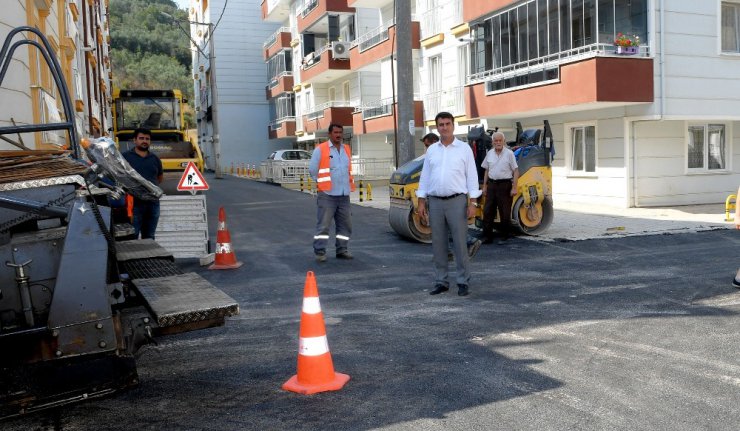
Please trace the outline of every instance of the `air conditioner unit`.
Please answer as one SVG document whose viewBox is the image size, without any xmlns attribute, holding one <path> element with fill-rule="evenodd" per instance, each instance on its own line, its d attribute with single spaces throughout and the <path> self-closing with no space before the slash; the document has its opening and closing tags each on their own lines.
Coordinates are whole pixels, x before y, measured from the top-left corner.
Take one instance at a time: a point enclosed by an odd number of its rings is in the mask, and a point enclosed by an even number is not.
<svg viewBox="0 0 740 431">
<path fill-rule="evenodd" d="M 349 52 L 351 45 L 349 42 L 334 41 L 331 45 L 332 55 L 332 59 L 349 59 L 350 57 Z"/>
</svg>

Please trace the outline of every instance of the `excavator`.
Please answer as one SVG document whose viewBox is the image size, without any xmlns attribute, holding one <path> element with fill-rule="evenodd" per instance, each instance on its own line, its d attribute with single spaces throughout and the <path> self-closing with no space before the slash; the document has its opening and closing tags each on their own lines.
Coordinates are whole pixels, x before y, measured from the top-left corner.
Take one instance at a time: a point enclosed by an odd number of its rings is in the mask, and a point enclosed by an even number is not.
<svg viewBox="0 0 740 431">
<path fill-rule="evenodd" d="M 549 122 L 545 119 L 543 128 L 522 130 L 521 124 L 517 123 L 516 140 L 506 143 L 515 153 L 520 174 L 517 192 L 513 199 L 511 221 L 514 228 L 524 235 L 537 235 L 545 231 L 553 221 L 552 180 L 552 169 L 551 164 L 554 153 L 553 140 Z M 431 229 L 417 214 L 418 199 L 416 195 L 424 159 L 423 155 L 399 167 L 390 177 L 389 186 L 390 201 L 389 222 L 393 230 L 402 237 L 424 243 L 431 243 Z M 467 138 L 473 152 L 480 180 L 483 175 L 484 170 L 481 166 L 487 151 L 492 148 L 492 135 L 496 129 L 486 131 L 482 125 L 470 129 Z M 482 204 L 475 217 L 475 225 L 480 229 L 483 225 Z M 498 213 L 494 222 L 494 227 L 500 226 Z"/>
<path fill-rule="evenodd" d="M 61 122 L 0 127 L 0 137 L 9 142 L 18 134 L 52 131 L 66 133 L 68 149 L 34 150 L 24 146 L 16 150 L 0 152 L 0 420 L 66 405 L 112 394 L 137 385 L 136 353 L 160 337 L 199 329 L 224 325 L 227 318 L 239 313 L 238 302 L 197 274 L 182 271 L 170 253 L 151 239 L 125 240 L 129 227 L 113 224 L 109 203 L 126 192 L 142 199 L 156 199 L 163 191 L 140 176 L 125 162 L 112 139 L 100 138 L 83 147 L 77 134 L 73 107 L 62 71 L 53 48 L 42 32 L 33 27 L 19 27 L 10 31 L 0 51 L 0 89 L 15 51 L 28 45 L 38 50 L 48 66 L 60 98 L 64 116 Z"/>
</svg>

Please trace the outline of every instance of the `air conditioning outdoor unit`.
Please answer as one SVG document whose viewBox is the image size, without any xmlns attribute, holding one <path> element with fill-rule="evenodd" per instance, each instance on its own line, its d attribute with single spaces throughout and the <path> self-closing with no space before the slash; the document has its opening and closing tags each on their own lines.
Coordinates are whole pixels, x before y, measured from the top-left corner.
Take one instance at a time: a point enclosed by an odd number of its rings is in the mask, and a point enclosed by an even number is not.
<svg viewBox="0 0 740 431">
<path fill-rule="evenodd" d="M 334 41 L 331 45 L 332 55 L 332 59 L 349 59 L 350 57 L 349 52 L 351 45 L 349 42 Z"/>
</svg>

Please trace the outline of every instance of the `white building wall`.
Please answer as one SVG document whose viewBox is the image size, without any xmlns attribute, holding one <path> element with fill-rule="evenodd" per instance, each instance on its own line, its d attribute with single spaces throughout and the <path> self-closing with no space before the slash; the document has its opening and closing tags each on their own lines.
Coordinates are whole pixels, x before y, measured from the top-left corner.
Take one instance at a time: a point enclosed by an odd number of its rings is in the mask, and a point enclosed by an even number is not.
<svg viewBox="0 0 740 431">
<path fill-rule="evenodd" d="M 218 108 L 221 154 L 221 167 L 223 171 L 232 163 L 258 164 L 273 151 L 287 146 L 291 147 L 290 140 L 270 140 L 268 136 L 269 106 L 265 93 L 265 87 L 267 82 L 265 61 L 263 55 L 262 43 L 282 25 L 261 20 L 261 0 L 228 1 L 227 8 L 214 34 L 216 64 L 216 73 L 219 104 Z M 217 22 L 226 2 L 222 0 L 211 0 L 206 14 L 203 18 L 207 22 Z M 205 145 L 200 145 L 209 159 L 209 168 L 213 168 L 213 149 L 206 135 Z M 191 0 L 191 7 L 198 8 L 201 3 Z M 201 126 L 201 130 L 210 131 L 210 127 Z M 207 60 L 200 62 L 208 65 Z M 203 50 L 208 53 L 207 46 Z M 205 142 L 201 135 L 201 143 Z"/>
<path fill-rule="evenodd" d="M 21 47 L 15 51 L 4 79 L 0 86 L 0 91 L 2 95 L 2 103 L 0 103 L 0 126 L 11 126 L 11 116 L 18 125 L 33 123 L 33 117 L 31 101 L 30 80 L 29 76 L 30 72 L 28 51 L 28 47 Z M 15 7 L 5 8 L 0 18 L 0 43 L 3 43 L 6 37 L 12 29 L 26 23 L 25 2 L 14 1 L 19 4 Z M 12 145 L 0 140 L 0 149 L 15 149 Z"/>
</svg>

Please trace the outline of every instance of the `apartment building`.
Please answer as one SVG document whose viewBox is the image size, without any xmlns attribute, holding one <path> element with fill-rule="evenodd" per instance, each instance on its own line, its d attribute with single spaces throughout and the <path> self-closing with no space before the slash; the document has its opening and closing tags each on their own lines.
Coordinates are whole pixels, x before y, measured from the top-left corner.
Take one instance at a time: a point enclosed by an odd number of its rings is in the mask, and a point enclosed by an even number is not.
<svg viewBox="0 0 740 431">
<path fill-rule="evenodd" d="M 554 199 L 621 207 L 721 203 L 740 183 L 740 137 L 734 133 L 740 117 L 740 0 L 681 2 L 662 0 L 417 0 L 412 3 L 413 25 L 401 34 L 412 38 L 414 49 L 414 90 L 417 107 L 416 134 L 434 129 L 433 119 L 438 111 L 450 111 L 457 117 L 457 135 L 464 138 L 470 126 L 498 127 L 513 139 L 517 121 L 525 128 L 541 127 L 545 119 L 552 125 L 556 151 L 553 172 Z M 392 0 L 263 0 L 262 19 L 283 26 L 264 43 L 269 82 L 266 96 L 271 106 L 270 138 L 294 139 L 294 146 L 309 149 L 325 138 L 329 122 L 341 123 L 355 155 L 362 158 L 393 158 L 394 90 L 398 85 L 392 56 L 396 32 Z"/>
<path fill-rule="evenodd" d="M 111 82 L 109 52 L 108 4 L 107 0 L 11 0 L 3 3 L 3 12 L 0 18 L 0 40 L 4 41 L 12 29 L 22 26 L 36 27 L 45 35 L 59 61 L 74 108 L 77 133 L 82 137 L 97 137 L 107 134 L 107 129 L 111 126 L 110 109 L 111 104 L 110 87 Z M 0 107 L 0 126 L 50 123 L 65 119 L 61 99 L 48 66 L 38 49 L 30 45 L 25 45 L 15 50 L 4 80 L 0 85 L 2 100 Z M 22 143 L 27 147 L 37 149 L 56 149 L 69 145 L 66 132 L 51 131 L 6 138 Z M 18 149 L 13 144 L 0 140 L 0 149 Z M 20 40 L 20 33 L 13 41 Z"/>
<path fill-rule="evenodd" d="M 193 54 L 193 72 L 196 117 L 199 141 L 205 154 L 207 166 L 213 170 L 215 158 L 213 145 L 213 108 L 216 101 L 220 147 L 220 166 L 225 171 L 232 164 L 246 163 L 257 164 L 275 150 L 292 146 L 279 139 L 270 140 L 264 125 L 270 121 L 268 102 L 265 98 L 265 64 L 262 54 L 262 42 L 280 26 L 260 19 L 260 0 L 191 0 L 189 11 L 191 38 L 196 43 L 191 46 Z M 210 75 L 213 69 L 216 74 L 217 97 L 213 97 Z M 214 57 L 212 70 L 210 58 L 212 52 Z"/>
</svg>

